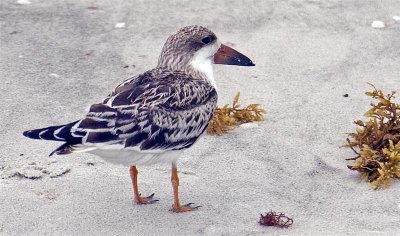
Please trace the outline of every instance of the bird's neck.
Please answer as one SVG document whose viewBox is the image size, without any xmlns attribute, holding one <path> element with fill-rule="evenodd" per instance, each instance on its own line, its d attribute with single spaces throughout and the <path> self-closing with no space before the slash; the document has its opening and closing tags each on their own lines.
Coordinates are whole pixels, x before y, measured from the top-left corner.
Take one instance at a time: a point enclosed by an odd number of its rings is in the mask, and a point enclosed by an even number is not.
<svg viewBox="0 0 400 236">
<path fill-rule="evenodd" d="M 207 58 L 195 57 L 190 63 L 189 68 L 190 66 L 192 70 L 202 75 L 204 79 L 206 79 L 215 89 L 216 87 L 216 85 L 214 77 L 213 68 L 212 58 Z"/>
<path fill-rule="evenodd" d="M 177 58 L 174 60 L 170 60 L 166 61 L 160 60 L 158 66 L 158 67 L 165 68 L 171 71 L 180 71 L 193 76 L 194 79 L 200 79 L 204 80 L 208 82 L 216 89 L 216 85 L 213 72 L 213 67 L 212 58 L 206 58 L 199 56 L 195 56 L 193 59 L 185 61 L 185 60 Z"/>
</svg>

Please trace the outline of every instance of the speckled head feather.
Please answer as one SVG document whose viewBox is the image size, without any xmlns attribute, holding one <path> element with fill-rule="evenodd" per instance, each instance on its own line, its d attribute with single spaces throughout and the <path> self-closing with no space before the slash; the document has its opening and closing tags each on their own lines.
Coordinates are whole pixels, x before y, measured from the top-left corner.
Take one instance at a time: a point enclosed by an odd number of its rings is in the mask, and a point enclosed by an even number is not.
<svg viewBox="0 0 400 236">
<path fill-rule="evenodd" d="M 213 49 L 209 51 L 211 56 L 218 51 L 219 46 L 216 35 L 210 30 L 204 27 L 196 25 L 193 25 L 182 28 L 170 36 L 168 38 L 164 46 L 160 55 L 158 63 L 158 67 L 164 67 L 172 69 L 178 69 L 182 70 L 185 66 L 189 65 L 191 60 L 194 56 L 196 52 L 205 47 L 209 47 Z"/>
</svg>

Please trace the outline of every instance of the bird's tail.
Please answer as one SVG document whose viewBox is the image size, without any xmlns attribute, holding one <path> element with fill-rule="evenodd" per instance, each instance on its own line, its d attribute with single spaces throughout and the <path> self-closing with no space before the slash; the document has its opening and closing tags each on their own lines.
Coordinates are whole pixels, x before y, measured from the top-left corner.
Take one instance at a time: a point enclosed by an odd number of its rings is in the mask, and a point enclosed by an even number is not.
<svg viewBox="0 0 400 236">
<path fill-rule="evenodd" d="M 57 126 L 53 126 L 39 129 L 24 131 L 23 134 L 25 136 L 32 139 L 39 139 L 57 141 L 61 141 L 66 142 L 63 144 L 52 152 L 51 152 L 49 156 L 56 154 L 62 155 L 63 154 L 68 154 L 74 151 L 74 146 L 82 142 L 82 138 L 85 134 L 83 132 L 73 131 L 71 130 L 73 126 L 79 122 L 79 120 L 68 124 Z"/>
<path fill-rule="evenodd" d="M 34 139 L 39 139 L 57 141 L 63 141 L 69 143 L 77 143 L 81 141 L 81 137 L 78 135 L 73 136 L 71 130 L 71 128 L 80 120 L 67 124 L 58 126 L 53 126 L 44 128 L 25 131 L 24 130 L 23 135 L 29 138 Z"/>
</svg>

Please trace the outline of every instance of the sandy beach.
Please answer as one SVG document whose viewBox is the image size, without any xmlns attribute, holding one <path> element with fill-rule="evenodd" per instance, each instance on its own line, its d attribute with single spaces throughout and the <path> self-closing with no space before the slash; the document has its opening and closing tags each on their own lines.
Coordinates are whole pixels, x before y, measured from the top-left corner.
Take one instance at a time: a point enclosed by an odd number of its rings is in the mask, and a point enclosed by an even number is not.
<svg viewBox="0 0 400 236">
<path fill-rule="evenodd" d="M 368 1 L 305 0 L 269 1 L 134 1 L 112 0 L 89 1 L 2 0 L 0 4 L 0 107 L 0 235 L 394 235 L 400 235 L 400 182 L 393 180 L 390 188 L 376 191 L 360 180 L 359 173 L 348 170 L 346 158 L 355 156 L 350 149 L 340 148 L 346 141 L 347 133 L 355 131 L 353 121 L 362 117 L 372 100 L 363 93 L 371 89 L 368 82 L 387 92 L 400 90 L 400 17 L 400 0 Z M 147 206 L 135 206 L 128 168 L 108 163 L 93 155 L 79 153 L 63 156 L 47 156 L 60 143 L 27 139 L 21 134 L 25 130 L 66 123 L 82 118 L 91 104 L 99 102 L 124 80 L 154 67 L 166 38 L 181 27 L 193 24 L 202 25 L 214 31 L 220 39 L 251 58 L 257 66 L 248 68 L 216 65 L 215 70 L 220 105 L 231 103 L 236 92 L 241 91 L 241 104 L 258 103 L 268 111 L 263 121 L 238 128 L 222 136 L 205 135 L 191 148 L 185 151 L 179 163 L 182 203 L 193 202 L 202 206 L 198 211 L 177 215 L 169 211 L 173 200 L 169 165 L 139 167 L 139 184 L 143 195 L 154 194 L 161 201 Z M 294 219 L 294 225 L 287 229 L 259 226 L 259 215 L 270 210 L 282 212 Z"/>
</svg>

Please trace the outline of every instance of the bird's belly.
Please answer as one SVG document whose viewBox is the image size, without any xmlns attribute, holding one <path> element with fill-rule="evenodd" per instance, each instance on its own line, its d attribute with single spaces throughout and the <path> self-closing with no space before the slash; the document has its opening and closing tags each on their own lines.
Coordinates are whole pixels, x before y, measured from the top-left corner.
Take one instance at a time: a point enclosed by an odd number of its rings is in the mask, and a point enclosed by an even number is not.
<svg viewBox="0 0 400 236">
<path fill-rule="evenodd" d="M 176 163 L 181 154 L 181 150 L 175 150 L 160 152 L 142 152 L 134 150 L 118 149 L 95 149 L 87 152 L 97 155 L 108 162 L 116 164 L 121 164 L 126 166 L 139 165 L 150 165 L 160 163 L 166 163 L 170 164 L 172 163 Z"/>
</svg>

